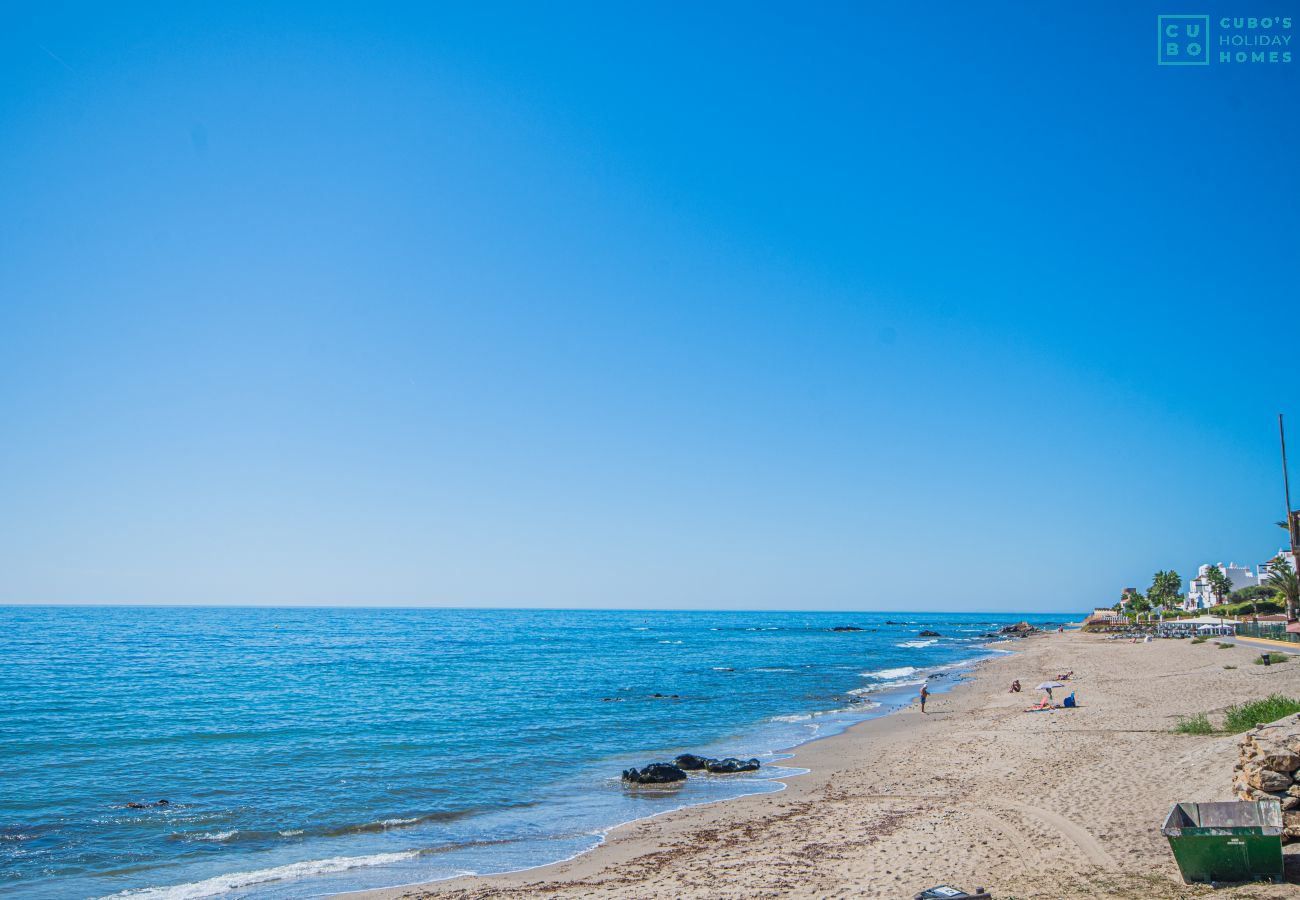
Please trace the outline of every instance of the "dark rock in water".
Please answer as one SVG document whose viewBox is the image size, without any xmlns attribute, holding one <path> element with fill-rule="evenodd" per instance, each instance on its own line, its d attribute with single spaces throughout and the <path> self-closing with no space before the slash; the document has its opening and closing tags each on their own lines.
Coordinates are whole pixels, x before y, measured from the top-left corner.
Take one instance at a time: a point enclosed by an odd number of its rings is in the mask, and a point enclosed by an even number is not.
<svg viewBox="0 0 1300 900">
<path fill-rule="evenodd" d="M 677 767 L 685 771 L 692 771 L 705 770 L 710 764 L 714 764 L 718 761 L 716 759 L 703 757 L 692 754 L 683 754 L 676 757 L 673 762 Z"/>
<path fill-rule="evenodd" d="M 902 625 L 907 623 L 899 622 L 895 622 L 891 620 L 886 620 L 884 624 L 887 625 Z"/>
<path fill-rule="evenodd" d="M 941 635 L 937 631 L 929 630 L 923 630 L 919 632 L 919 637 L 940 637 Z"/>
<path fill-rule="evenodd" d="M 624 770 L 621 777 L 623 781 L 636 784 L 665 784 L 685 781 L 687 777 L 686 773 L 678 766 L 666 763 L 652 763 L 639 770 L 635 768 Z"/>
<path fill-rule="evenodd" d="M 999 634 L 1024 635 L 1037 632 L 1041 630 L 1025 621 L 1013 625 L 1005 626 L 999 630 Z"/>
<path fill-rule="evenodd" d="M 853 632 L 864 631 L 862 627 L 848 625 L 850 626 L 833 626 L 830 630 L 834 632 Z"/>
<path fill-rule="evenodd" d="M 732 774 L 742 772 L 755 771 L 760 768 L 760 762 L 755 758 L 744 761 L 734 758 L 724 758 L 726 759 L 712 761 L 705 767 L 708 772 L 714 774 Z"/>
</svg>

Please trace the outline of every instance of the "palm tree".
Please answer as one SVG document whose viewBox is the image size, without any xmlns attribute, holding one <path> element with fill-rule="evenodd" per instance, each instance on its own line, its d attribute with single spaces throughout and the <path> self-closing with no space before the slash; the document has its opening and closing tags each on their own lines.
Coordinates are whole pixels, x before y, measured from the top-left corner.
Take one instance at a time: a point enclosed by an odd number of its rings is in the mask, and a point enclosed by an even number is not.
<svg viewBox="0 0 1300 900">
<path fill-rule="evenodd" d="M 1204 577 L 1206 582 L 1215 596 L 1218 605 L 1222 604 L 1224 597 L 1232 590 L 1232 582 L 1218 565 L 1211 565 Z"/>
<path fill-rule="evenodd" d="M 1265 581 L 1283 595 L 1286 603 L 1288 621 L 1294 621 L 1296 617 L 1296 609 L 1300 601 L 1300 577 L 1284 556 L 1280 555 L 1271 561 Z"/>
</svg>

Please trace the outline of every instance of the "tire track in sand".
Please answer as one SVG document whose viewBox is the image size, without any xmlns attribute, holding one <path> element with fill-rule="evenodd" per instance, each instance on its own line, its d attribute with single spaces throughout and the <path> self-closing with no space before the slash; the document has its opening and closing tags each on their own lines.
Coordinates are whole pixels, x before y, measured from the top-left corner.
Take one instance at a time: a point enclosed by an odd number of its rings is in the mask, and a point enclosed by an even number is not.
<svg viewBox="0 0 1300 900">
<path fill-rule="evenodd" d="M 1063 834 L 1078 846 L 1092 863 L 1100 868 L 1111 869 L 1117 868 L 1114 860 L 1096 838 L 1084 828 L 1066 817 L 1050 810 L 1016 801 L 1000 798 L 989 803 L 1011 808 L 1039 820 Z"/>
</svg>

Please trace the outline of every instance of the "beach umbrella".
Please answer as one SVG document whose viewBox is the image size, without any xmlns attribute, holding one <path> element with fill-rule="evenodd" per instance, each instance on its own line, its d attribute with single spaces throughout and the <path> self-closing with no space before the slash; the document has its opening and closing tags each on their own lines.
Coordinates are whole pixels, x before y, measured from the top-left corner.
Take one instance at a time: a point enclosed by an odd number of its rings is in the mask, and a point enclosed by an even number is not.
<svg viewBox="0 0 1300 900">
<path fill-rule="evenodd" d="M 1043 682 L 1037 686 L 1036 690 L 1050 690 L 1060 688 L 1064 688 L 1065 686 L 1062 682 L 1056 681 L 1051 681 L 1047 682 Z"/>
</svg>

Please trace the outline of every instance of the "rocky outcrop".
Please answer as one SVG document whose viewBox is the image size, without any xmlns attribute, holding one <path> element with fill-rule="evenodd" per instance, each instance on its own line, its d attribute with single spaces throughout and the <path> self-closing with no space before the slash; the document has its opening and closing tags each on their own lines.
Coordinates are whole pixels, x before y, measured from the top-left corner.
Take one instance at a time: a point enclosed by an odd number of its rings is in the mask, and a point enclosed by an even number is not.
<svg viewBox="0 0 1300 900">
<path fill-rule="evenodd" d="M 682 754 L 673 759 L 673 763 L 652 763 L 641 769 L 632 768 L 622 771 L 622 781 L 631 784 L 674 784 L 687 780 L 687 772 L 706 772 L 710 774 L 732 774 L 755 771 L 762 766 L 757 758 L 745 760 L 729 757 L 721 760 L 692 754 Z"/>
<path fill-rule="evenodd" d="M 939 632 L 931 630 L 923 630 L 918 633 L 918 636 L 923 637 L 939 637 L 941 636 Z"/>
<path fill-rule="evenodd" d="M 696 771 L 705 770 L 709 764 L 716 763 L 716 759 L 703 757 L 692 754 L 683 754 L 676 757 L 673 762 L 676 766 L 685 771 Z"/>
<path fill-rule="evenodd" d="M 843 626 L 833 626 L 830 630 L 834 632 L 857 632 L 865 630 L 857 626 L 845 625 Z"/>
<path fill-rule="evenodd" d="M 1021 636 L 1039 632 L 1039 629 L 1025 621 L 1013 625 L 1005 626 L 999 630 L 998 634 Z"/>
<path fill-rule="evenodd" d="M 705 768 L 710 774 L 731 774 L 758 770 L 760 766 L 759 760 L 755 758 L 743 761 L 735 758 L 726 758 L 721 760 L 711 760 Z"/>
<path fill-rule="evenodd" d="M 1280 801 L 1284 821 L 1283 842 L 1300 840 L 1300 765 L 1300 715 L 1293 715 L 1269 724 L 1257 726 L 1244 734 L 1240 742 L 1239 758 L 1234 767 L 1233 791 L 1240 800 L 1250 801 L 1274 799 Z"/>
<path fill-rule="evenodd" d="M 683 782 L 687 779 L 686 772 L 676 765 L 665 763 L 652 763 L 641 769 L 630 768 L 622 772 L 622 781 L 633 784 L 669 784 Z"/>
</svg>

